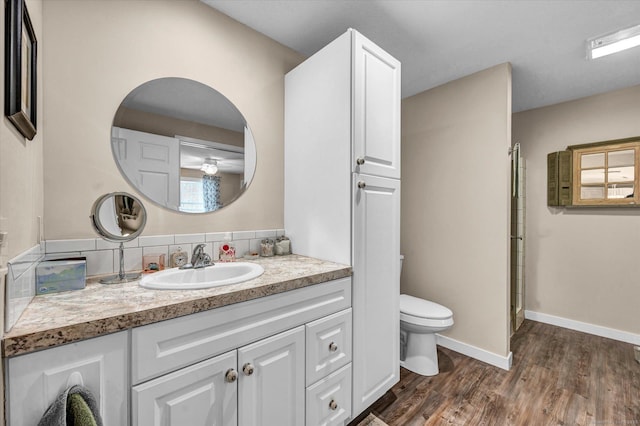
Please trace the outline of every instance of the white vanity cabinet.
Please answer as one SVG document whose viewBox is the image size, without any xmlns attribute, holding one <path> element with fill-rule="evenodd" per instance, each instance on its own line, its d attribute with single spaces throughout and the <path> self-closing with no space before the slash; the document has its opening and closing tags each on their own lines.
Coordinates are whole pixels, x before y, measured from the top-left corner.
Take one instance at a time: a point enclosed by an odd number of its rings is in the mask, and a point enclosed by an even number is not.
<svg viewBox="0 0 640 426">
<path fill-rule="evenodd" d="M 351 277 L 326 282 L 134 328 L 128 330 L 7 359 L 7 425 L 12 426 L 35 425 L 58 394 L 73 383 L 73 377 L 81 374 L 85 385 L 96 395 L 105 426 L 210 426 L 288 426 L 343 425 L 350 414 L 351 358 Z"/>
<path fill-rule="evenodd" d="M 128 332 L 125 331 L 10 358 L 6 360 L 6 424 L 10 426 L 36 425 L 46 410 L 61 392 L 73 384 L 82 384 L 91 391 L 98 403 L 102 419 L 105 425 L 127 425 L 129 420 L 128 399 L 128 372 Z"/>
<path fill-rule="evenodd" d="M 296 426 L 304 424 L 304 327 L 300 327 L 259 341 L 255 343 L 165 375 L 132 388 L 133 426 L 184 425 L 267 426 L 271 425 Z"/>
<path fill-rule="evenodd" d="M 353 266 L 353 357 L 352 368 L 353 414 L 354 418 L 399 381 L 399 299 L 400 205 L 400 63 L 379 47 L 354 30 L 349 30 L 287 74 L 285 81 L 285 229 L 300 254 Z"/>
<path fill-rule="evenodd" d="M 350 389 L 350 376 L 336 387 L 331 375 L 344 366 L 351 366 L 351 278 L 345 278 L 317 285 L 132 329 L 132 426 L 175 426 L 190 425 L 259 426 L 342 425 L 350 415 L 350 397 L 345 399 L 345 389 Z M 323 385 L 323 400 L 311 408 L 325 416 L 333 414 L 334 420 L 328 422 L 316 416 L 317 424 L 305 420 L 309 390 L 314 384 L 318 390 Z"/>
</svg>

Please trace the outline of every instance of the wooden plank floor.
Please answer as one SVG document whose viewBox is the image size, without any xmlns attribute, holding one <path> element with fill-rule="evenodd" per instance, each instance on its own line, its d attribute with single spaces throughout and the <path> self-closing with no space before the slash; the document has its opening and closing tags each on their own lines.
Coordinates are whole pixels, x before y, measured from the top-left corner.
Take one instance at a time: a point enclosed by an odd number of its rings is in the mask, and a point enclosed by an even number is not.
<svg viewBox="0 0 640 426">
<path fill-rule="evenodd" d="M 526 321 L 512 338 L 513 366 L 508 372 L 446 349 L 438 347 L 440 375 L 425 378 L 401 368 L 401 381 L 371 407 L 371 411 L 390 426 L 439 425 L 523 425 L 640 426 L 640 364 L 634 360 L 633 345 L 531 321 Z"/>
</svg>

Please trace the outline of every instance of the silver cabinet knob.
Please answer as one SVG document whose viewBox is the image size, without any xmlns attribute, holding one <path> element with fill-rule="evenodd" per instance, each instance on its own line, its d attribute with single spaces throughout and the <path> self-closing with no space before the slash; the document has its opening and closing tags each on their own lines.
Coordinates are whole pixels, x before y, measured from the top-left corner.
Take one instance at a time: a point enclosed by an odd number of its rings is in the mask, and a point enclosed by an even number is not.
<svg viewBox="0 0 640 426">
<path fill-rule="evenodd" d="M 336 352 L 338 349 L 338 347 L 336 343 L 335 342 L 331 342 L 329 346 L 329 351 L 332 352 Z"/>
<path fill-rule="evenodd" d="M 232 383 L 236 381 L 238 376 L 238 374 L 236 370 L 234 369 L 228 369 L 225 375 L 225 379 L 228 383 Z"/>
<path fill-rule="evenodd" d="M 332 399 L 329 404 L 329 408 L 332 410 L 336 410 L 338 407 L 338 405 L 336 401 Z"/>
<path fill-rule="evenodd" d="M 242 370 L 245 375 L 249 376 L 253 374 L 254 370 L 254 366 L 250 363 L 245 363 L 243 366 Z"/>
<path fill-rule="evenodd" d="M 363 158 L 357 158 L 356 162 L 358 166 L 359 165 L 363 165 L 365 163 L 365 159 Z"/>
<path fill-rule="evenodd" d="M 359 187 L 357 188 L 364 189 L 366 187 L 366 183 L 364 181 L 360 181 L 361 182 L 358 182 L 357 186 Z"/>
</svg>

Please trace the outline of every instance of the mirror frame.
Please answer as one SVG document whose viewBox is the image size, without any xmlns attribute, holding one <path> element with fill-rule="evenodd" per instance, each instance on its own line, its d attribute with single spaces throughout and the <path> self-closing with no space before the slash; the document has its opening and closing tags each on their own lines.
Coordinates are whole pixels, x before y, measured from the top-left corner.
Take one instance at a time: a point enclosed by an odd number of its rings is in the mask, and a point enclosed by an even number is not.
<svg viewBox="0 0 640 426">
<path fill-rule="evenodd" d="M 136 197 L 126 192 L 111 192 L 103 195 L 96 200 L 92 207 L 90 216 L 91 222 L 96 232 L 103 238 L 108 241 L 115 242 L 127 242 L 136 238 L 141 234 L 145 227 L 147 218 L 146 210 L 142 202 Z M 107 230 L 100 220 L 99 215 L 100 208 L 108 201 L 117 196 L 126 196 L 131 198 L 140 205 L 140 213 L 142 216 L 142 221 L 138 229 L 134 232 L 126 236 L 116 235 Z"/>
</svg>

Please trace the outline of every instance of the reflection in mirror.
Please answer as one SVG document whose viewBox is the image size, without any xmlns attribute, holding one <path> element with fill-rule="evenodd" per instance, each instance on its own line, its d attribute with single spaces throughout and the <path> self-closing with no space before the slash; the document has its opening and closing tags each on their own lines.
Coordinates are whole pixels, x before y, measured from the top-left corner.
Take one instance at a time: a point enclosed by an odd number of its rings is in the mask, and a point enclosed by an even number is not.
<svg viewBox="0 0 640 426">
<path fill-rule="evenodd" d="M 91 215 L 93 226 L 100 236 L 109 241 L 118 242 L 122 241 L 125 242 L 135 239 L 142 231 L 146 223 L 146 211 L 140 201 L 132 195 L 125 193 L 113 193 L 103 195 L 94 203 Z"/>
<path fill-rule="evenodd" d="M 124 242 L 130 241 L 141 235 L 146 223 L 146 210 L 140 200 L 130 194 L 122 192 L 117 192 L 103 195 L 93 204 L 90 217 L 92 225 L 98 234 L 107 241 L 119 242 L 119 253 L 120 259 L 119 274 L 99 280 L 101 283 L 110 284 L 127 282 L 139 279 L 140 274 L 124 274 Z"/>
<path fill-rule="evenodd" d="M 158 205 L 180 212 L 198 213 L 215 211 L 231 203 L 245 191 L 253 177 L 256 161 L 255 146 L 252 135 L 243 116 L 227 98 L 212 88 L 196 81 L 180 78 L 160 78 L 143 84 L 128 94 L 122 102 L 115 115 L 111 135 L 112 152 L 120 170 L 126 179 L 146 197 Z"/>
<path fill-rule="evenodd" d="M 572 152 L 573 165 L 569 164 L 570 171 L 565 169 L 565 173 L 572 172 L 573 182 L 568 183 L 572 188 L 572 206 L 627 206 L 636 207 L 640 206 L 640 195 L 637 189 L 640 185 L 640 175 L 637 170 L 640 163 L 640 137 L 632 138 L 578 145 L 568 147 Z"/>
</svg>

